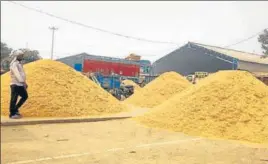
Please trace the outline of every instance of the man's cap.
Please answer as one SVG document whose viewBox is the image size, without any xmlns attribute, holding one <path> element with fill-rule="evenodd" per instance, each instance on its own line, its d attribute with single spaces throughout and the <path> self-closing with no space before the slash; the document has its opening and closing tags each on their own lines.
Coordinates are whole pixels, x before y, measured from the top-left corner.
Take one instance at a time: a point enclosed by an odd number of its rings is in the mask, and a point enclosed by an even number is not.
<svg viewBox="0 0 268 164">
<path fill-rule="evenodd" d="M 21 50 L 15 50 L 11 52 L 10 56 L 12 56 L 16 57 L 25 53 Z"/>
</svg>

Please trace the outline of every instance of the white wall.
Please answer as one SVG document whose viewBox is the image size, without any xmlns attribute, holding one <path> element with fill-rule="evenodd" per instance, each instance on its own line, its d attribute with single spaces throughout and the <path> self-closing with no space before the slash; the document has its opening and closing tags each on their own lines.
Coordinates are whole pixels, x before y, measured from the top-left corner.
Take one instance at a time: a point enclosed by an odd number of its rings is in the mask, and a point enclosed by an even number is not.
<svg viewBox="0 0 268 164">
<path fill-rule="evenodd" d="M 268 74 L 268 64 L 262 64 L 254 63 L 243 61 L 238 61 L 238 68 L 240 69 L 247 70 L 251 72 L 267 72 Z"/>
</svg>

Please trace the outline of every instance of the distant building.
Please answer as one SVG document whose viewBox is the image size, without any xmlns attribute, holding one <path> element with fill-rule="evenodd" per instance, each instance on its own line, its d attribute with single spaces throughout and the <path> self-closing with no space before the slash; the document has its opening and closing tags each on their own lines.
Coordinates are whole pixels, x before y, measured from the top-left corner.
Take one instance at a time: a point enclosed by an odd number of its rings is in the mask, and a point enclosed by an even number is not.
<svg viewBox="0 0 268 164">
<path fill-rule="evenodd" d="M 152 73 L 154 75 L 169 71 L 174 71 L 179 73 L 183 75 L 187 75 L 196 72 L 207 72 L 211 73 L 216 72 L 220 70 L 246 70 L 252 72 L 268 72 L 268 58 L 261 58 L 260 55 L 229 49 L 213 46 L 206 45 L 197 43 L 190 42 L 178 49 L 159 59 L 152 64 Z"/>
<path fill-rule="evenodd" d="M 145 76 L 150 74 L 152 66 L 150 61 L 148 60 L 139 60 L 138 62 L 140 65 L 140 75 L 145 75 Z"/>
<path fill-rule="evenodd" d="M 128 55 L 125 59 L 129 60 L 138 61 L 141 59 L 141 56 L 137 55 L 132 53 L 133 54 Z"/>
<path fill-rule="evenodd" d="M 112 73 L 118 74 L 124 76 L 130 76 L 134 77 L 139 76 L 140 70 L 140 65 L 138 62 L 125 59 L 116 58 L 103 56 L 98 56 L 92 55 L 85 53 L 75 55 L 66 57 L 58 59 L 56 60 L 62 62 L 77 70 L 77 71 L 86 72 L 97 72 L 101 73 L 105 75 L 114 74 Z"/>
</svg>

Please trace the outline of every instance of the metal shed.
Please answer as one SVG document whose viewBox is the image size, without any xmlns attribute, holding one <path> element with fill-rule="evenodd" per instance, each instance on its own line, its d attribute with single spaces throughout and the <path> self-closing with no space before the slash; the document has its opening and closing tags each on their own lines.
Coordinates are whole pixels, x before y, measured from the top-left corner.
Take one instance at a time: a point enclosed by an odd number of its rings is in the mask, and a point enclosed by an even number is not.
<svg viewBox="0 0 268 164">
<path fill-rule="evenodd" d="M 255 54 L 234 50 L 213 46 L 196 43 L 188 42 L 187 44 L 176 50 L 161 58 L 155 62 L 153 64 L 152 74 L 154 75 L 169 71 L 174 71 L 179 73 L 183 75 L 187 75 L 199 71 L 212 73 L 221 70 L 234 70 L 238 69 L 247 70 L 251 72 L 268 72 L 268 58 L 261 58 L 261 56 Z"/>
</svg>

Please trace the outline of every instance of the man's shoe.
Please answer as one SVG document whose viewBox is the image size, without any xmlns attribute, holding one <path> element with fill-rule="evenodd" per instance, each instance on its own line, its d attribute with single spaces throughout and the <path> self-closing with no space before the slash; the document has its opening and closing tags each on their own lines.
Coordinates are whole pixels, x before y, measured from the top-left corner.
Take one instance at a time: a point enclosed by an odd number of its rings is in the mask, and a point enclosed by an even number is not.
<svg viewBox="0 0 268 164">
<path fill-rule="evenodd" d="M 12 119 L 20 119 L 21 117 L 22 116 L 16 114 L 10 117 Z"/>
<path fill-rule="evenodd" d="M 21 117 L 23 116 L 18 112 L 15 114 Z"/>
</svg>

